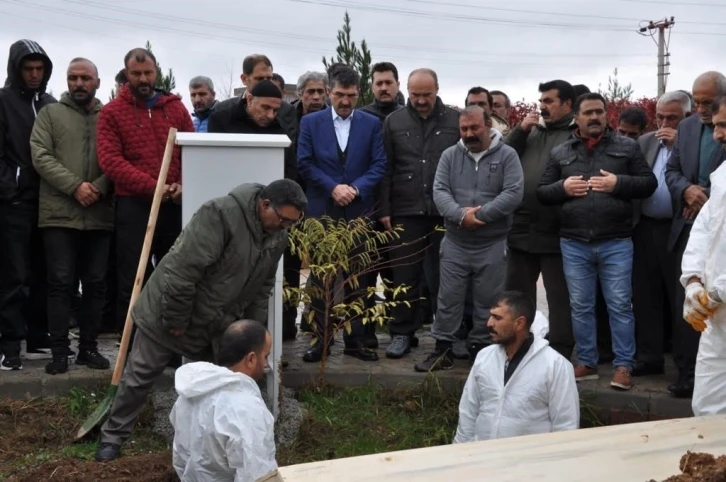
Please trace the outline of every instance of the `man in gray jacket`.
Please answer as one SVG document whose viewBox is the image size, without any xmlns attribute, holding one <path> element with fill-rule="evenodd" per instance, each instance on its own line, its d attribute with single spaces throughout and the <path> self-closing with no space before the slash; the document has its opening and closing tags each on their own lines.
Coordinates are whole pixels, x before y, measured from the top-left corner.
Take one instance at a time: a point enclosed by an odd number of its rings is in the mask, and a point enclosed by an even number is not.
<svg viewBox="0 0 726 482">
<path fill-rule="evenodd" d="M 437 311 L 432 330 L 437 348 L 422 362 L 415 365 L 415 370 L 423 372 L 453 368 L 451 348 L 462 319 L 467 287 L 471 279 L 474 305 L 473 327 L 469 334 L 472 361 L 479 350 L 491 342 L 487 325 L 491 303 L 505 285 L 507 238 L 512 222 L 512 214 L 522 201 L 524 180 L 521 165 L 515 150 L 503 143 L 501 133 L 492 130 L 491 116 L 479 106 L 470 106 L 462 112 L 459 119 L 460 141 L 442 154 L 435 176 L 433 191 L 434 203 L 444 219 L 446 230 L 440 253 L 440 280 Z"/>
</svg>

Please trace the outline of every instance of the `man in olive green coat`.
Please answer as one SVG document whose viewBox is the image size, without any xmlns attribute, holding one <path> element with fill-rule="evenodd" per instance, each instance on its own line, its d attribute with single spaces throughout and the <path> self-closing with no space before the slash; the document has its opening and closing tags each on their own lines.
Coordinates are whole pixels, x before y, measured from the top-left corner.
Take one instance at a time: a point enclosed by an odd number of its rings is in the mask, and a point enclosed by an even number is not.
<svg viewBox="0 0 726 482">
<path fill-rule="evenodd" d="M 275 280 L 278 263 L 287 246 L 287 230 L 299 221 L 308 202 L 300 186 L 294 180 L 277 180 L 267 186 L 247 183 L 236 188 L 227 196 L 209 201 L 198 210 L 184 229 L 172 248 L 155 269 L 132 311 L 132 318 L 138 328 L 133 345 L 109 418 L 102 428 L 101 444 L 96 454 L 96 461 L 108 461 L 118 457 L 121 445 L 130 436 L 135 422 L 155 381 L 161 376 L 166 365 L 176 353 L 196 361 L 211 361 L 215 358 L 220 337 L 230 324 L 241 319 L 252 319 L 266 324 L 269 299 Z"/>
<path fill-rule="evenodd" d="M 82 301 L 78 319 L 80 333 L 79 350 L 75 363 L 98 369 L 109 369 L 109 361 L 98 353 L 96 341 L 105 300 L 105 279 L 111 236 L 114 226 L 114 214 L 109 182 L 99 167 L 96 151 L 96 123 L 102 104 L 95 96 L 100 83 L 96 66 L 88 60 L 79 58 L 71 61 L 67 71 L 68 91 L 62 95 L 60 102 L 45 106 L 38 114 L 30 139 L 33 164 L 41 179 L 39 194 L 39 222 L 47 260 L 48 302 L 48 326 L 53 359 L 45 366 L 48 374 L 65 373 L 68 369 L 69 341 L 68 336 L 72 294 L 76 289 L 75 281 L 80 278 L 82 285 Z"/>
</svg>

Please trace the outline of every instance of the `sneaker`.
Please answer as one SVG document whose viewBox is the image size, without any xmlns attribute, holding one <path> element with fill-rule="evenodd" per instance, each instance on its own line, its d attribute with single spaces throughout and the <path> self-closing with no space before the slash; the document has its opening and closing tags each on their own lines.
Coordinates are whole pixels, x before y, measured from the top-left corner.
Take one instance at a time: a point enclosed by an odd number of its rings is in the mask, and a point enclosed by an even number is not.
<svg viewBox="0 0 726 482">
<path fill-rule="evenodd" d="M 398 359 L 402 358 L 406 354 L 410 352 L 411 345 L 411 341 L 409 336 L 405 335 L 394 335 L 389 345 L 386 350 L 386 358 Z"/>
<path fill-rule="evenodd" d="M 426 372 L 442 370 L 449 370 L 453 368 L 454 362 L 451 354 L 451 350 L 448 349 L 442 353 L 443 352 L 437 350 L 433 352 L 422 362 L 415 364 L 414 369 L 418 372 Z"/>
<path fill-rule="evenodd" d="M 597 368 L 588 367 L 584 365 L 576 365 L 574 368 L 574 372 L 576 381 L 597 380 L 599 377 Z"/>
<path fill-rule="evenodd" d="M 60 354 L 54 354 L 52 361 L 47 364 L 45 368 L 46 373 L 52 375 L 66 373 L 68 370 L 69 361 L 68 357 L 66 353 Z"/>
<path fill-rule="evenodd" d="M 107 369 L 111 366 L 109 360 L 104 357 L 95 349 L 89 350 L 80 350 L 76 358 L 76 364 L 81 365 L 85 365 L 93 369 Z"/>
<path fill-rule="evenodd" d="M 452 346 L 452 354 L 453 358 L 463 360 L 469 360 L 469 351 L 465 340 L 459 340 L 454 342 Z"/>
<path fill-rule="evenodd" d="M 13 371 L 22 370 L 22 362 L 20 356 L 7 356 L 3 354 L 0 354 L 0 370 L 7 371 Z"/>
<path fill-rule="evenodd" d="M 616 367 L 611 382 L 611 387 L 622 390 L 628 390 L 632 388 L 632 377 L 630 369 L 626 367 L 620 366 Z"/>
</svg>

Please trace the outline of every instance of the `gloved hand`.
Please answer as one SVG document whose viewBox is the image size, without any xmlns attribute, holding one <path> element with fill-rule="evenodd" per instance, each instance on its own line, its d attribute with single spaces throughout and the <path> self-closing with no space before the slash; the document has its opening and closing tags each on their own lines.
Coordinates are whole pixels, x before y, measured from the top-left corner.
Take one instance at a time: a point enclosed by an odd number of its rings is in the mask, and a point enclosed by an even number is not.
<svg viewBox="0 0 726 482">
<path fill-rule="evenodd" d="M 683 309 L 683 317 L 697 332 L 703 332 L 706 328 L 705 320 L 712 314 L 712 310 L 708 310 L 708 295 L 701 283 L 697 282 L 693 282 L 686 286 L 686 293 Z"/>
</svg>

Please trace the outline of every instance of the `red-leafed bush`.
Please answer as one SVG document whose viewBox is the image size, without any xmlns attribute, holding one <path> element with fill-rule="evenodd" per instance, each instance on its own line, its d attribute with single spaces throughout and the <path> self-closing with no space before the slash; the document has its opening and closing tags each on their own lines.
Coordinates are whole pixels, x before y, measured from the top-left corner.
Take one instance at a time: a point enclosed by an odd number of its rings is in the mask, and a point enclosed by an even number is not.
<svg viewBox="0 0 726 482">
<path fill-rule="evenodd" d="M 608 103 L 607 112 L 609 122 L 611 127 L 616 128 L 619 115 L 624 110 L 631 107 L 640 107 L 646 112 L 649 122 L 645 132 L 651 131 L 656 129 L 655 120 L 657 99 L 645 97 L 634 101 L 626 100 L 619 100 Z M 510 125 L 513 126 L 520 122 L 528 113 L 538 111 L 538 107 L 536 103 L 530 103 L 519 101 L 511 105 L 509 119 Z"/>
</svg>

